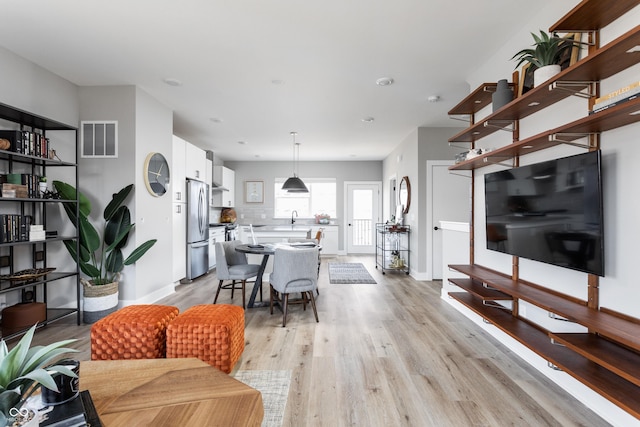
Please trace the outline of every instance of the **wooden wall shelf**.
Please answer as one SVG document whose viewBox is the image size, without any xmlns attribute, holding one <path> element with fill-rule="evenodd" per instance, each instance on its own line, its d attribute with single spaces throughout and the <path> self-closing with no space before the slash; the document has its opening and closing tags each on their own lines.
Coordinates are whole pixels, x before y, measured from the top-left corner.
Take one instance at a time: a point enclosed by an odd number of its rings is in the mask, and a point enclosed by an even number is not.
<svg viewBox="0 0 640 427">
<path fill-rule="evenodd" d="M 598 0 L 584 0 L 575 7 L 561 19 L 549 28 L 549 32 L 579 32 L 594 31 L 604 27 L 636 6 L 640 3 L 638 0 L 617 0 L 613 2 L 609 2 Z"/>
<path fill-rule="evenodd" d="M 474 142 L 497 131 L 497 127 L 487 126 L 487 122 L 512 122 L 526 117 L 552 105 L 572 94 L 572 92 L 552 88 L 555 82 L 584 82 L 584 85 L 575 87 L 575 91 L 587 88 L 589 83 L 609 77 L 634 65 L 640 63 L 640 52 L 626 53 L 631 49 L 640 44 L 640 24 L 634 28 L 610 43 L 560 73 L 543 85 L 533 88 L 522 96 L 515 99 L 505 106 L 452 137 L 448 142 Z M 458 109 L 457 105 L 452 111 Z"/>
<path fill-rule="evenodd" d="M 550 363 L 582 383 L 596 391 L 634 416 L 640 419 L 640 402 L 637 398 L 640 393 L 640 387 L 587 358 L 578 355 L 568 347 L 553 344 L 547 331 L 511 315 L 508 311 L 485 305 L 467 292 L 451 292 L 450 296 L 511 337 Z M 639 364 L 640 360 L 636 355 L 632 363 Z"/>
<path fill-rule="evenodd" d="M 569 123 L 497 149 L 460 163 L 450 166 L 449 170 L 470 170 L 509 160 L 517 156 L 521 156 L 568 142 L 573 142 L 590 134 L 608 131 L 634 123 L 640 122 L 640 97 L 633 100 L 585 117 Z"/>
<path fill-rule="evenodd" d="M 474 200 L 472 200 L 470 255 L 471 265 L 449 265 L 469 278 L 448 280 L 461 291 L 448 293 L 451 297 L 544 359 L 639 419 L 640 413 L 640 319 L 599 307 L 598 277 L 590 274 L 586 280 L 588 302 L 518 278 L 519 259 L 514 257 L 512 274 L 508 275 L 474 263 Z M 521 140 L 518 131 L 519 120 L 538 112 L 573 94 L 590 98 L 590 106 L 596 94 L 599 82 L 640 63 L 640 24 L 602 47 L 592 46 L 589 55 L 567 68 L 543 85 L 532 89 L 491 114 L 479 119 L 475 115 L 490 104 L 492 83 L 484 83 L 450 111 L 451 115 L 470 114 L 470 126 L 449 139 L 450 143 L 456 142 L 473 143 L 499 130 L 513 130 L 512 143 L 450 167 L 449 170 L 472 170 L 494 164 L 503 164 L 513 168 L 521 156 L 565 143 L 583 146 L 587 149 L 599 149 L 600 138 L 592 136 L 640 121 L 640 99 L 634 99 Z M 592 32 L 590 39 L 599 40 L 598 31 L 640 4 L 640 0 L 584 0 L 551 27 L 550 32 Z M 519 301 L 526 302 L 584 327 L 589 333 L 562 333 L 550 331 L 519 314 Z M 472 174 L 472 187 L 476 177 Z"/>
</svg>

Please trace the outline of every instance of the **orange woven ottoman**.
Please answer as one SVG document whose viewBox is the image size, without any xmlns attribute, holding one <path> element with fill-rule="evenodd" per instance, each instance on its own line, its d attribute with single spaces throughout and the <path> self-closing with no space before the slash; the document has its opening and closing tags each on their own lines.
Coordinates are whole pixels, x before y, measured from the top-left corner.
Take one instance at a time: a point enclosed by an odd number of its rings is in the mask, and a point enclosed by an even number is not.
<svg viewBox="0 0 640 427">
<path fill-rule="evenodd" d="M 177 307 L 160 305 L 131 305 L 123 308 L 95 322 L 91 328 L 91 360 L 143 359 L 158 358 L 164 358 L 166 354 L 166 328 L 171 321 L 178 316 L 179 311 Z"/>
<path fill-rule="evenodd" d="M 245 321 L 243 308 L 235 305 L 217 304 L 215 305 L 196 305 L 186 310 L 170 323 L 167 329 L 167 358 L 182 358 L 195 357 L 229 374 L 244 350 L 244 333 Z"/>
</svg>

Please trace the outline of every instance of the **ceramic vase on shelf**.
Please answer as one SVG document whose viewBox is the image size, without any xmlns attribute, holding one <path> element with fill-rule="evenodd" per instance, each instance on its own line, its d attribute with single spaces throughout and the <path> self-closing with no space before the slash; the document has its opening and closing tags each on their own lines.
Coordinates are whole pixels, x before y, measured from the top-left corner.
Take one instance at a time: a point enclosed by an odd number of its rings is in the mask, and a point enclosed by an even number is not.
<svg viewBox="0 0 640 427">
<path fill-rule="evenodd" d="M 507 79 L 502 79 L 497 82 L 496 91 L 492 95 L 492 109 L 494 113 L 499 109 L 513 100 L 513 92 L 509 86 Z"/>
<path fill-rule="evenodd" d="M 561 66 L 557 64 L 553 64 L 538 68 L 534 70 L 534 87 L 536 87 L 550 79 L 561 71 Z"/>
</svg>

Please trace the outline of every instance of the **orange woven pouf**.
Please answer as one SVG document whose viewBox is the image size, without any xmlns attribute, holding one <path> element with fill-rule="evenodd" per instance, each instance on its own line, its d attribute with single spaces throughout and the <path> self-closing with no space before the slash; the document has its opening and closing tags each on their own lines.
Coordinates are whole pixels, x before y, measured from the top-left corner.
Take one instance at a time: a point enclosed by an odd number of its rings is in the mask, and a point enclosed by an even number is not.
<svg viewBox="0 0 640 427">
<path fill-rule="evenodd" d="M 132 305 L 123 308 L 97 321 L 91 328 L 91 360 L 139 359 L 164 358 L 166 354 L 166 328 L 171 321 L 178 316 L 179 311 L 177 307 L 160 305 Z"/>
<path fill-rule="evenodd" d="M 167 329 L 167 358 L 180 358 L 195 357 L 229 374 L 244 350 L 244 311 L 240 306 L 221 304 L 214 305 L 196 305 L 186 310 L 170 323 Z"/>
</svg>

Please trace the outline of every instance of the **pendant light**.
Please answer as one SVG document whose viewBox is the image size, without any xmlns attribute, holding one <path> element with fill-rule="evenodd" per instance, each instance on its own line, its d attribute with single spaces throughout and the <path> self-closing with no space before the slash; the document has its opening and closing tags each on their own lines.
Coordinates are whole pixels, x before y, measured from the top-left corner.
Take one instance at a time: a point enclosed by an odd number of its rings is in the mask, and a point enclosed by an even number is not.
<svg viewBox="0 0 640 427">
<path fill-rule="evenodd" d="M 294 168 L 293 172 L 293 176 L 288 178 L 285 182 L 282 187 L 283 190 L 287 190 L 289 192 L 310 192 L 302 180 L 297 176 L 298 163 L 299 153 L 299 143 L 297 143 L 295 139 L 297 132 L 290 132 L 293 138 L 293 146 L 294 150 L 293 163 Z"/>
</svg>

